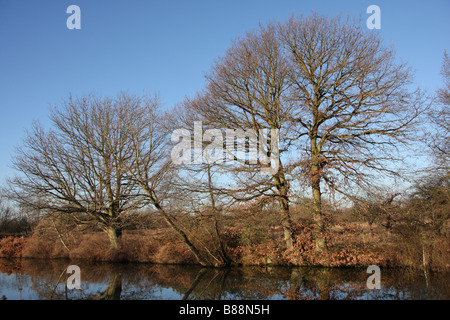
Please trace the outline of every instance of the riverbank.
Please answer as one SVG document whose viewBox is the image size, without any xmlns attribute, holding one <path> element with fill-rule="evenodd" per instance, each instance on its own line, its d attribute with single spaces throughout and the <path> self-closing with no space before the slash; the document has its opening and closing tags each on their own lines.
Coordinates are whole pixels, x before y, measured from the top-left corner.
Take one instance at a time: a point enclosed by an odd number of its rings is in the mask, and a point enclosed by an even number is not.
<svg viewBox="0 0 450 320">
<path fill-rule="evenodd" d="M 381 227 L 373 226 L 370 234 L 366 225 L 359 223 L 341 223 L 335 225 L 330 231 L 330 238 L 327 251 L 318 252 L 315 248 L 311 229 L 304 224 L 297 233 L 294 247 L 287 251 L 282 245 L 283 241 L 276 228 L 265 234 L 231 227 L 224 229 L 223 238 L 226 252 L 233 265 L 252 266 L 312 266 L 335 267 L 366 267 L 373 264 L 383 267 L 397 268 L 426 269 L 438 271 L 450 271 L 449 260 L 450 243 L 446 237 L 431 239 L 427 242 L 403 241 L 398 237 L 382 232 Z M 190 251 L 171 229 L 167 228 L 144 230 L 124 230 L 119 249 L 111 251 L 108 236 L 103 232 L 71 232 L 70 237 L 66 234 L 64 238 L 47 234 L 43 236 L 36 232 L 31 237 L 15 237 L 11 236 L 0 239 L 0 257 L 8 258 L 78 259 L 91 261 L 138 262 L 144 263 L 197 265 L 197 261 Z"/>
</svg>

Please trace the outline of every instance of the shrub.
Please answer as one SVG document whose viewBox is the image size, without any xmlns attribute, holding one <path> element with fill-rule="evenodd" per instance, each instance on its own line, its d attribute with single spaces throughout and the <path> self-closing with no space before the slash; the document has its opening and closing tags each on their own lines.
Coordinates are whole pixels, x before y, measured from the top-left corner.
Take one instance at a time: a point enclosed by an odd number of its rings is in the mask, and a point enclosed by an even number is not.
<svg viewBox="0 0 450 320">
<path fill-rule="evenodd" d="M 329 232 L 325 235 L 327 246 L 326 250 L 318 251 L 315 246 L 314 232 L 311 225 L 304 224 L 296 227 L 301 232 L 296 236 L 296 241 L 292 249 L 285 251 L 283 255 L 284 259 L 291 265 L 302 266 L 308 265 L 317 266 L 337 267 L 344 266 L 364 266 L 381 263 L 382 257 L 374 252 L 372 252 L 366 248 L 362 248 L 358 242 L 356 237 L 352 237 L 347 234 L 347 242 L 342 245 L 337 245 L 335 241 L 335 235 L 332 236 Z M 346 233 L 358 232 L 358 228 L 346 226 Z"/>
<path fill-rule="evenodd" d="M 76 259 L 103 260 L 111 260 L 110 251 L 110 243 L 108 237 L 105 233 L 101 232 L 90 233 L 82 234 L 79 244 L 74 248 L 70 252 L 70 259 Z"/>
<path fill-rule="evenodd" d="M 26 243 L 26 239 L 22 237 L 17 237 L 9 236 L 0 240 L 0 257 L 3 258 L 21 258 L 23 254 L 23 249 Z"/>
<path fill-rule="evenodd" d="M 153 258 L 155 263 L 170 264 L 192 264 L 196 263 L 196 260 L 192 253 L 181 243 L 172 243 L 168 242 L 159 247 Z"/>
<path fill-rule="evenodd" d="M 276 241 L 268 241 L 263 243 L 246 245 L 235 248 L 232 255 L 236 262 L 240 264 L 247 265 L 282 265 L 286 263 L 283 258 L 283 247 L 282 249 Z"/>
</svg>

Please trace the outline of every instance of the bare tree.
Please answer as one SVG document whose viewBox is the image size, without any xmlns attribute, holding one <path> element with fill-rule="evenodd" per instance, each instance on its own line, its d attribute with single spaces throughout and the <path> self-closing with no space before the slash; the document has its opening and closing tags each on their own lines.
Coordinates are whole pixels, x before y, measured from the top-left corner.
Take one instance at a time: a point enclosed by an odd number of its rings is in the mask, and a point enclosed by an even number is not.
<svg viewBox="0 0 450 320">
<path fill-rule="evenodd" d="M 395 219 L 394 218 L 395 213 L 399 209 L 393 203 L 394 199 L 401 194 L 399 193 L 387 193 L 384 191 L 375 191 L 368 191 L 364 198 L 355 199 L 353 203 L 353 211 L 355 215 L 361 218 L 368 223 L 370 234 L 373 237 L 374 236 L 373 225 L 377 222 L 385 221 L 383 225 L 389 233 L 391 230 Z M 379 200 L 384 198 L 384 201 Z"/>
<path fill-rule="evenodd" d="M 126 215 L 136 209 L 151 205 L 180 236 L 202 265 L 212 265 L 202 247 L 194 244 L 175 217 L 167 211 L 167 202 L 175 196 L 172 186 L 176 175 L 170 160 L 170 141 L 168 133 L 165 129 L 157 97 L 141 97 L 123 93 L 116 98 L 101 98 L 91 95 L 76 99 L 70 97 L 61 108 L 53 108 L 51 115 L 52 128 L 46 131 L 38 123 L 28 134 L 23 145 L 18 151 L 13 163 L 20 175 L 10 181 L 10 196 L 21 203 L 47 211 L 52 217 L 59 214 L 69 215 L 79 224 L 88 224 L 99 228 L 109 235 L 112 249 L 117 249 L 120 245 L 121 234 L 127 220 Z"/>
<path fill-rule="evenodd" d="M 17 151 L 13 164 L 19 175 L 9 181 L 10 195 L 23 204 L 52 213 L 71 215 L 79 223 L 90 223 L 108 233 L 112 250 L 119 247 L 123 226 L 122 221 L 125 214 L 141 205 L 143 199 L 137 195 L 137 183 L 130 179 L 126 168 L 134 162 L 133 151 L 128 129 L 140 108 L 125 94 L 121 94 L 116 98 L 101 98 L 90 95 L 79 98 L 69 98 L 62 106 L 52 108 L 50 116 L 52 127 L 46 131 L 38 122 L 34 124 L 33 128 L 27 135 L 22 145 Z"/>
<path fill-rule="evenodd" d="M 211 128 L 237 130 L 244 132 L 253 132 L 255 139 L 259 141 L 259 150 L 269 157 L 276 156 L 277 166 L 267 177 L 260 174 L 268 165 L 259 159 L 255 162 L 237 158 L 232 151 L 227 150 L 227 155 L 234 159 L 236 165 L 228 167 L 230 173 L 234 175 L 236 183 L 233 187 L 227 190 L 227 194 L 238 200 L 245 201 L 263 196 L 273 197 L 280 205 L 280 220 L 283 228 L 286 247 L 291 249 L 293 242 L 291 227 L 291 219 L 289 211 L 289 184 L 287 175 L 290 169 L 282 160 L 280 154 L 287 150 L 288 144 L 292 142 L 288 120 L 291 104 L 283 99 L 288 86 L 289 69 L 276 33 L 276 25 L 270 25 L 255 32 L 251 32 L 241 39 L 236 40 L 225 55 L 216 62 L 211 71 L 206 77 L 207 83 L 206 88 L 194 98 L 186 101 L 185 106 L 188 113 L 194 113 Z M 279 151 L 273 148 L 272 139 L 277 139 L 274 135 L 266 139 L 261 139 L 262 129 L 279 131 L 280 143 Z M 248 139 L 240 148 L 237 152 L 245 152 L 249 150 L 249 144 Z M 235 145 L 226 138 L 228 145 Z"/>
<path fill-rule="evenodd" d="M 217 180 L 220 180 L 219 176 L 223 176 L 222 169 L 213 163 L 205 162 L 205 164 L 177 166 L 177 179 L 174 183 L 173 186 L 178 198 L 183 200 L 183 207 L 180 211 L 193 213 L 193 219 L 189 222 L 193 225 L 192 229 L 200 231 L 206 235 L 211 245 L 209 251 L 216 264 L 223 265 L 227 265 L 231 263 L 226 250 L 221 225 L 231 201 L 224 193 Z M 196 240 L 200 242 L 206 242 L 199 239 Z"/>
<path fill-rule="evenodd" d="M 361 23 L 340 18 L 327 18 L 316 13 L 309 17 L 290 18 L 286 23 L 280 25 L 280 38 L 290 56 L 291 98 L 298 108 L 292 114 L 291 120 L 300 126 L 299 134 L 302 154 L 306 154 L 304 173 L 309 175 L 313 198 L 314 218 L 316 229 L 316 248 L 321 249 L 327 247 L 323 235 L 326 229 L 324 212 L 321 204 L 324 185 L 348 195 L 350 187 L 367 186 L 371 172 L 396 173 L 390 166 L 395 159 L 399 159 L 399 152 L 407 142 L 411 127 L 417 118 L 420 106 L 417 92 L 410 92 L 411 78 L 410 71 L 405 64 L 397 63 L 393 50 L 384 47 L 379 36 L 361 27 Z"/>
<path fill-rule="evenodd" d="M 133 161 L 125 164 L 126 171 L 130 179 L 136 183 L 146 204 L 153 206 L 166 222 L 181 238 L 200 264 L 206 266 L 221 266 L 228 265 L 231 261 L 225 258 L 223 246 L 218 253 L 212 252 L 206 244 L 193 236 L 183 220 L 175 215 L 174 204 L 182 200 L 188 200 L 195 192 L 195 185 L 188 185 L 186 190 L 181 190 L 180 177 L 178 173 L 179 168 L 173 164 L 170 157 L 171 153 L 170 134 L 172 127 L 169 123 L 172 119 L 168 116 L 164 116 L 159 108 L 159 100 L 155 97 L 151 102 L 143 104 L 148 107 L 139 109 L 139 113 L 134 114 L 135 121 L 128 124 L 128 129 Z M 184 203 L 184 219 L 189 221 L 196 217 L 188 203 Z M 213 232 L 217 232 L 217 223 Z M 200 225 L 206 228 L 208 226 Z"/>
<path fill-rule="evenodd" d="M 432 151 L 437 168 L 448 172 L 449 168 L 450 154 L 450 115 L 449 111 L 450 101 L 450 59 L 446 51 L 444 55 L 441 71 L 441 74 L 444 80 L 444 86 L 437 91 L 437 104 L 432 108 L 428 114 L 432 129 L 427 130 L 428 144 Z"/>
</svg>

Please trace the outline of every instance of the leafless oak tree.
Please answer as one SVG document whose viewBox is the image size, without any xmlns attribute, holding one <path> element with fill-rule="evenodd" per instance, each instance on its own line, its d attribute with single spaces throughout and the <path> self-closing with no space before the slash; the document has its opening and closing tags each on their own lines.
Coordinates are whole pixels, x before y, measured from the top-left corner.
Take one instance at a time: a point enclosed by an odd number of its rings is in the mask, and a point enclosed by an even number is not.
<svg viewBox="0 0 450 320">
<path fill-rule="evenodd" d="M 112 249 L 118 249 L 123 228 L 122 221 L 124 214 L 140 206 L 143 199 L 137 195 L 138 185 L 134 180 L 130 179 L 127 170 L 135 161 L 128 128 L 135 118 L 139 106 L 131 104 L 126 94 L 121 94 L 116 98 L 101 98 L 90 95 L 79 98 L 70 98 L 59 107 L 52 108 L 50 116 L 52 127 L 46 131 L 39 123 L 35 123 L 34 127 L 27 135 L 22 146 L 18 150 L 13 162 L 19 174 L 16 178 L 10 180 L 11 192 L 17 200 L 30 206 L 53 213 L 69 214 L 80 223 L 93 223 L 109 235 Z M 86 215 L 91 219 L 83 219 Z"/>
<path fill-rule="evenodd" d="M 291 141 L 288 120 L 291 104 L 283 99 L 285 93 L 288 88 L 289 70 L 274 24 L 267 27 L 261 27 L 258 32 L 250 32 L 244 37 L 235 41 L 229 50 L 214 65 L 212 69 L 206 77 L 207 83 L 206 88 L 192 99 L 186 101 L 185 105 L 187 112 L 197 114 L 206 125 L 213 128 L 238 130 L 247 131 L 252 130 L 257 136 L 257 141 L 262 141 L 260 135 L 261 129 L 274 130 L 279 130 L 281 141 L 280 153 L 286 150 L 282 146 L 287 146 Z M 228 190 L 228 195 L 240 200 L 247 200 L 262 196 L 270 196 L 277 200 L 280 206 L 280 219 L 284 234 L 284 238 L 287 248 L 292 248 L 293 238 L 291 228 L 291 219 L 289 211 L 289 185 L 287 175 L 289 169 L 268 140 L 258 147 L 266 151 L 268 156 L 275 155 L 279 161 L 278 167 L 269 177 L 265 177 L 260 174 L 265 165 L 261 162 L 237 161 L 237 166 L 231 167 L 229 172 L 233 174 L 238 184 Z M 245 152 L 247 147 L 243 145 L 238 152 Z"/>
<path fill-rule="evenodd" d="M 411 129 L 420 113 L 421 101 L 419 92 L 409 90 L 412 78 L 409 68 L 405 64 L 397 62 L 394 52 L 383 45 L 380 37 L 362 27 L 360 22 L 341 18 L 327 18 L 316 13 L 309 17 L 290 18 L 287 22 L 279 25 L 281 41 L 288 52 L 290 62 L 291 88 L 291 98 L 296 104 L 297 108 L 290 119 L 300 125 L 299 135 L 303 154 L 307 154 L 305 169 L 305 173 L 309 175 L 312 190 L 316 236 L 316 246 L 320 249 L 326 246 L 323 234 L 325 226 L 321 200 L 324 184 L 333 190 L 349 194 L 345 186 L 358 187 L 368 183 L 369 172 L 385 172 L 396 173 L 388 166 L 399 157 L 399 152 L 408 140 Z"/>
<path fill-rule="evenodd" d="M 127 214 L 136 209 L 148 206 L 155 208 L 168 224 L 182 239 L 202 265 L 224 265 L 224 261 L 218 261 L 204 246 L 194 243 L 175 217 L 167 210 L 169 201 L 177 197 L 176 190 L 172 188 L 176 173 L 170 159 L 170 135 L 167 130 L 157 97 L 145 96 L 141 97 L 121 92 L 116 98 L 102 98 L 90 95 L 79 98 L 70 98 L 60 107 L 54 107 L 51 112 L 51 129 L 45 130 L 40 124 L 36 123 L 17 152 L 13 165 L 20 175 L 9 181 L 9 196 L 21 203 L 47 212 L 53 215 L 65 214 L 73 218 L 77 224 L 87 224 L 99 228 L 107 233 L 113 250 L 118 249 Z"/>
<path fill-rule="evenodd" d="M 206 119 L 207 124 L 215 127 L 257 130 L 261 128 L 280 129 L 281 151 L 291 154 L 296 150 L 298 155 L 291 167 L 280 161 L 279 169 L 268 181 L 254 174 L 256 167 L 247 163 L 232 172 L 242 177 L 246 174 L 251 176 L 240 180 L 242 188 L 236 190 L 246 192 L 248 198 L 256 193 L 273 195 L 280 204 L 280 215 L 287 247 L 292 245 L 291 223 L 289 212 L 289 185 L 287 177 L 297 165 L 303 164 L 302 174 L 307 176 L 312 191 L 317 249 L 326 248 L 324 235 L 326 226 L 324 213 L 321 202 L 324 186 L 350 196 L 349 189 L 368 186 L 374 172 L 395 173 L 390 164 L 400 158 L 400 151 L 407 144 L 422 107 L 422 97 L 419 91 L 411 90 L 412 78 L 410 70 L 405 64 L 397 62 L 394 51 L 382 45 L 381 38 L 350 19 L 330 18 L 314 14 L 310 17 L 290 18 L 286 23 L 270 24 L 235 41 L 225 55 L 216 62 L 206 78 L 207 84 L 204 90 L 186 104 L 188 109 Z"/>
</svg>

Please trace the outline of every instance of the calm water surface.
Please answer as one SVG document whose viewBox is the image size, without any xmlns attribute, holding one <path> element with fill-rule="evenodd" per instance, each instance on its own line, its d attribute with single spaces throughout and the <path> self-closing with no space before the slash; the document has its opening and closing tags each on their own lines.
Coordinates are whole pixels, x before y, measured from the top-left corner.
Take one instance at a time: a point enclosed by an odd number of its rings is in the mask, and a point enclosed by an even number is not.
<svg viewBox="0 0 450 320">
<path fill-rule="evenodd" d="M 450 299 L 449 281 L 450 273 L 439 273 L 427 274 L 405 270 L 381 269 L 381 289 L 368 290 L 366 286 L 368 275 L 365 269 L 288 268 L 280 267 L 257 268 L 241 267 L 223 269 L 203 268 L 192 266 L 176 266 L 141 264 L 86 263 L 73 261 L 24 259 L 20 260 L 10 260 L 0 259 L 0 298 L 12 300 L 22 299 L 29 300 L 54 299 L 149 299 L 154 300 L 161 299 L 170 300 L 231 299 L 235 300 L 246 299 L 400 299 Z M 79 265 L 81 273 L 81 289 L 68 289 L 66 285 L 69 276 L 66 272 L 67 267 L 74 264 Z"/>
</svg>

